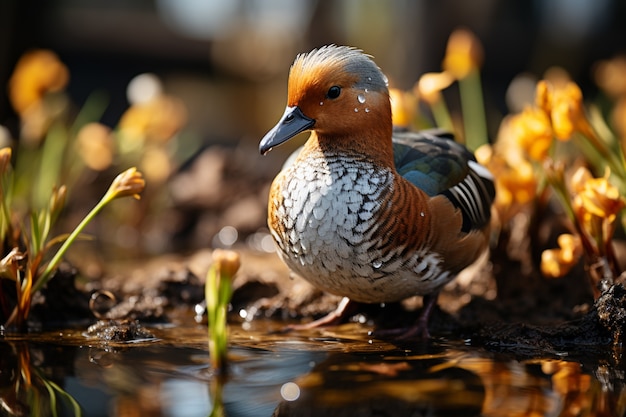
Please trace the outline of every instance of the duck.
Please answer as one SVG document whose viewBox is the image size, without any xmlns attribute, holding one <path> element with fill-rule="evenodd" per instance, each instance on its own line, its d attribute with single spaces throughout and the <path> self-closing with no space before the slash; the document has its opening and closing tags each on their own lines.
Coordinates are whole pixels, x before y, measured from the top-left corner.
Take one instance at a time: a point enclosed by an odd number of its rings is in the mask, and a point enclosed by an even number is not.
<svg viewBox="0 0 626 417">
<path fill-rule="evenodd" d="M 439 130 L 411 131 L 393 128 L 388 80 L 371 56 L 354 47 L 327 45 L 296 56 L 289 72 L 286 109 L 276 124 L 260 141 L 259 152 L 264 155 L 303 132 L 310 131 L 308 139 L 277 175 L 271 184 L 268 200 L 268 226 L 279 256 L 292 272 L 324 291 L 343 297 L 336 310 L 322 318 L 292 328 L 311 328 L 339 323 L 355 311 L 359 304 L 391 303 L 415 296 L 423 296 L 423 308 L 417 320 L 406 328 L 381 330 L 379 334 L 392 334 L 399 338 L 429 338 L 428 321 L 441 289 L 464 269 L 475 262 L 488 248 L 490 230 L 491 208 L 495 195 L 494 178 L 487 168 L 479 164 L 471 151 L 454 140 L 453 135 Z"/>
</svg>

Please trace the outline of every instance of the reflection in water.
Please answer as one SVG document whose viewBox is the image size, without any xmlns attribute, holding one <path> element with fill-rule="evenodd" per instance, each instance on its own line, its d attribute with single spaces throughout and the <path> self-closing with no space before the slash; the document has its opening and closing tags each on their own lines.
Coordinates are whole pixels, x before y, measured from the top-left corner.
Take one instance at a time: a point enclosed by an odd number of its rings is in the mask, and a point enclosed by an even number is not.
<svg viewBox="0 0 626 417">
<path fill-rule="evenodd" d="M 45 416 L 60 413 L 77 416 L 81 415 L 80 407 L 73 397 L 60 387 L 56 380 L 63 380 L 67 370 L 62 363 L 45 364 L 46 355 L 51 352 L 44 347 L 35 347 L 23 342 L 4 343 L 0 340 L 0 415 L 19 416 Z"/>
<path fill-rule="evenodd" d="M 267 326 L 256 324 L 264 328 L 245 330 L 234 325 L 230 356 L 231 370 L 221 389 L 225 416 L 370 416 L 401 415 L 430 416 L 618 416 L 625 412 L 624 369 L 620 362 L 607 356 L 566 361 L 553 358 L 523 360 L 454 342 L 435 341 L 400 345 L 368 340 L 363 329 L 354 323 L 331 331 L 282 335 L 269 333 Z M 206 327 L 151 328 L 157 338 L 152 342 L 104 344 L 77 333 L 49 334 L 23 340 L 0 339 L 0 416 L 51 415 L 55 400 L 60 416 L 78 415 L 78 403 L 84 416 L 166 416 L 179 417 L 208 416 L 215 405 L 217 379 L 211 374 L 206 347 Z"/>
<path fill-rule="evenodd" d="M 394 359 L 384 359 L 379 355 L 344 354 L 335 352 L 306 375 L 296 380 L 300 393 L 299 397 L 293 401 L 282 401 L 273 415 L 278 416 L 314 416 L 318 415 L 349 416 L 359 415 L 392 416 L 405 416 L 457 415 L 472 416 L 480 415 L 485 394 L 481 380 L 475 373 L 456 366 L 446 366 L 436 369 L 446 361 L 445 357 L 427 354 L 414 356 L 392 352 Z"/>
</svg>

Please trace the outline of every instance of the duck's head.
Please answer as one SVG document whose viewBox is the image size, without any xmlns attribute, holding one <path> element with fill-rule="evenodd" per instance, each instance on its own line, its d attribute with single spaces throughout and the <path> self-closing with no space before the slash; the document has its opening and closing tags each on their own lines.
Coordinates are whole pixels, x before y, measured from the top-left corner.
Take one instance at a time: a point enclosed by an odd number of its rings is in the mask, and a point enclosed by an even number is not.
<svg viewBox="0 0 626 417">
<path fill-rule="evenodd" d="M 386 77 L 370 57 L 357 49 L 344 46 L 329 45 L 297 56 L 290 70 L 288 85 L 288 102 L 285 112 L 275 127 L 266 134 L 260 143 L 259 150 L 264 154 L 298 134 L 308 130 L 314 130 L 318 137 L 325 138 L 330 141 L 340 141 L 344 138 L 358 137 L 367 132 L 371 134 L 378 131 L 380 135 L 391 137 L 391 111 Z"/>
</svg>

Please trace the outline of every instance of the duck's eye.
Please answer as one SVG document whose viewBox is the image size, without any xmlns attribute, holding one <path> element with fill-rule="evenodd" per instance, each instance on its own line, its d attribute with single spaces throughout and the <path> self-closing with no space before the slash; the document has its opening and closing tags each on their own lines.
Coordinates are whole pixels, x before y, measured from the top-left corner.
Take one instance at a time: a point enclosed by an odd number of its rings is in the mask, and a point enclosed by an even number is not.
<svg viewBox="0 0 626 417">
<path fill-rule="evenodd" d="M 341 87 L 337 86 L 331 86 L 327 93 L 327 97 L 331 99 L 335 99 L 336 98 L 340 95 L 341 91 Z"/>
</svg>

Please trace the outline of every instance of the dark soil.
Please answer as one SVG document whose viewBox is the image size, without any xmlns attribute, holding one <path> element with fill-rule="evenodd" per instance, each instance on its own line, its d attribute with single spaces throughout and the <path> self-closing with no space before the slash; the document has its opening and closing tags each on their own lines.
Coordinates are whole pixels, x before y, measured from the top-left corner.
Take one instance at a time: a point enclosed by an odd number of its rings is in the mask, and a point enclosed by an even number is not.
<svg viewBox="0 0 626 417">
<path fill-rule="evenodd" d="M 594 304 L 591 296 L 579 298 L 579 291 L 566 291 L 576 286 L 565 280 L 553 281 L 531 276 L 521 276 L 513 266 L 507 266 L 507 280 L 497 280 L 492 276 L 493 260 L 471 270 L 473 277 L 464 277 L 445 288 L 431 318 L 430 331 L 433 337 L 462 338 L 496 351 L 506 351 L 527 356 L 592 351 L 600 347 L 620 347 L 623 342 L 623 330 L 626 317 L 626 290 L 621 284 L 611 285 Z M 69 269 L 51 281 L 33 311 L 31 321 L 42 327 L 66 326 L 72 323 L 92 323 L 99 319 L 88 333 L 106 340 L 117 341 L 151 337 L 138 324 L 150 322 L 175 322 L 192 316 L 188 313 L 204 300 L 203 275 L 210 262 L 210 251 L 201 251 L 191 256 L 178 258 L 164 257 L 132 266 L 120 266 L 118 274 L 108 277 L 96 285 L 75 287 Z M 292 277 L 274 254 L 260 254 L 242 248 L 242 267 L 234 282 L 231 320 L 256 320 L 265 319 L 284 320 L 285 324 L 313 320 L 333 310 L 341 298 L 320 292 L 300 278 Z M 421 299 L 415 298 L 401 303 L 365 306 L 353 319 L 362 321 L 370 328 L 396 328 L 412 324 L 420 313 Z M 89 300 L 99 298 L 103 292 L 115 295 L 109 310 L 96 312 L 93 302 L 89 307 Z M 492 292 L 495 280 L 508 286 L 492 300 L 473 292 L 480 291 Z"/>
<path fill-rule="evenodd" d="M 518 236 L 515 245 L 513 235 L 501 234 L 499 242 L 487 257 L 465 271 L 443 290 L 430 322 L 430 331 L 433 337 L 463 338 L 493 350 L 506 350 L 520 353 L 578 351 L 599 347 L 621 347 L 624 339 L 623 329 L 626 319 L 626 291 L 621 284 L 609 285 L 596 302 L 582 265 L 562 279 L 545 279 L 537 271 L 538 239 Z M 289 322 L 314 320 L 334 309 L 341 298 L 320 292 L 303 280 L 292 276 L 276 255 L 255 250 L 245 237 L 264 234 L 265 208 L 268 185 L 275 173 L 260 169 L 250 171 L 250 152 L 238 150 L 208 149 L 171 181 L 174 187 L 200 187 L 208 182 L 213 185 L 206 196 L 196 193 L 174 203 L 169 214 L 175 219 L 187 219 L 176 227 L 171 226 L 177 222 L 163 222 L 173 242 L 188 238 L 188 242 L 195 242 L 201 235 L 198 224 L 203 223 L 208 236 L 214 236 L 222 226 L 236 224 L 241 244 L 233 246 L 242 254 L 242 266 L 234 281 L 231 320 L 254 320 L 269 318 Z M 204 298 L 204 277 L 211 261 L 211 250 L 194 248 L 211 245 L 205 242 L 188 243 L 191 255 L 165 255 L 153 257 L 148 261 L 132 260 L 124 264 L 108 265 L 102 277 L 85 281 L 79 272 L 88 268 L 75 261 L 76 269 L 64 265 L 36 300 L 30 319 L 31 328 L 65 327 L 78 323 L 93 324 L 99 318 L 98 332 L 116 337 L 134 337 L 125 326 L 133 322 L 172 322 L 187 317 Z M 422 299 L 415 297 L 400 304 L 370 305 L 357 317 L 369 327 L 392 328 L 412 324 L 419 313 Z M 560 222 L 552 216 L 544 236 L 556 236 Z M 258 174 L 252 179 L 244 176 L 250 172 Z M 545 246 L 550 239 L 545 237 L 540 245 Z M 105 330 L 108 322 L 114 329 Z M 137 338 L 147 336 L 139 331 Z"/>
</svg>

